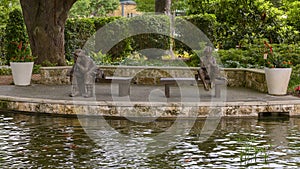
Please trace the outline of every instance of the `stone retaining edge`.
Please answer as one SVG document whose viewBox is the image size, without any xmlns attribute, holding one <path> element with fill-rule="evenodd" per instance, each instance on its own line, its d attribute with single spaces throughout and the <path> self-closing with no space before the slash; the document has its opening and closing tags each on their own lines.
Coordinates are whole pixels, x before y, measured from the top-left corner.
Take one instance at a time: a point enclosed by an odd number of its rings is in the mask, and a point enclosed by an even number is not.
<svg viewBox="0 0 300 169">
<path fill-rule="evenodd" d="M 208 116 L 210 111 L 216 109 L 222 112 L 216 116 L 229 117 L 257 117 L 260 112 L 289 112 L 290 116 L 300 116 L 300 100 L 286 101 L 272 101 L 238 102 L 217 102 L 212 104 L 215 106 L 211 106 L 212 103 L 208 102 L 200 103 L 183 103 L 183 104 L 174 102 L 166 103 L 133 102 L 129 103 L 123 102 L 116 102 L 96 101 L 92 102 L 82 101 L 58 100 L 31 98 L 25 98 L 4 96 L 0 96 L 0 110 L 7 111 L 17 111 L 33 113 L 44 113 L 62 115 L 91 115 L 115 117 L 147 117 L 174 118 L 181 117 L 188 118 L 195 117 L 199 118 Z"/>
</svg>

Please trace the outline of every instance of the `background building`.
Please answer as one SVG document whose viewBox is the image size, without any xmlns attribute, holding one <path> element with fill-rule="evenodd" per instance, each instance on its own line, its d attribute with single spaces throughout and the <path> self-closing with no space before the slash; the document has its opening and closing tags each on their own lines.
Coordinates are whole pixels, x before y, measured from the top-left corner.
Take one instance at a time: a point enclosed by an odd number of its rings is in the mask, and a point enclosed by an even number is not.
<svg viewBox="0 0 300 169">
<path fill-rule="evenodd" d="M 117 10 L 115 10 L 112 14 L 112 16 L 117 16 L 132 17 L 140 14 L 140 12 L 137 12 L 136 7 L 136 2 L 135 2 L 131 0 L 120 0 L 120 5 Z"/>
</svg>

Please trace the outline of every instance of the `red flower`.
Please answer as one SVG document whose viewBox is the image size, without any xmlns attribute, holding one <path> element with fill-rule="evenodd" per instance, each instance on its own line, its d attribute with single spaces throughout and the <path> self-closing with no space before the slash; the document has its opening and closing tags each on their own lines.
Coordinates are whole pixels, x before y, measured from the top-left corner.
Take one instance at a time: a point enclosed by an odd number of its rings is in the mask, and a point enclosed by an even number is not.
<svg viewBox="0 0 300 169">
<path fill-rule="evenodd" d="M 273 53 L 273 49 L 272 46 L 265 41 L 264 40 L 264 45 L 268 48 L 270 49 L 270 53 Z"/>
<path fill-rule="evenodd" d="M 270 48 L 270 53 L 274 53 L 273 52 L 272 46 L 268 47 Z"/>
<path fill-rule="evenodd" d="M 265 47 L 263 57 L 265 61 L 265 65 L 270 68 L 287 68 L 291 66 L 292 65 L 290 61 L 289 60 L 285 60 L 282 53 L 273 51 L 273 47 L 268 43 L 269 42 L 263 41 Z"/>
<path fill-rule="evenodd" d="M 18 49 L 21 50 L 22 50 L 22 44 L 23 42 L 21 40 L 18 46 Z"/>
<path fill-rule="evenodd" d="M 35 58 L 31 56 L 31 52 L 29 43 L 27 42 L 23 45 L 24 42 L 22 41 L 18 42 L 20 43 L 16 42 L 12 42 L 13 45 L 14 43 L 17 47 L 15 52 L 15 56 L 11 57 L 10 60 L 12 62 L 33 62 Z"/>
</svg>

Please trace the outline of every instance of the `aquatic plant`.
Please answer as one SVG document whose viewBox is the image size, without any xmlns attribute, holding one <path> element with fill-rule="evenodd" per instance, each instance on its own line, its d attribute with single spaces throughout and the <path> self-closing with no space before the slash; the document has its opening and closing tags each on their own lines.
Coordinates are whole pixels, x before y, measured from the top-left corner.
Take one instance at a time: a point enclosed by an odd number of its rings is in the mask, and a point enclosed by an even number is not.
<svg viewBox="0 0 300 169">
<path fill-rule="evenodd" d="M 268 161 L 269 155 L 269 151 L 272 146 L 273 145 L 263 146 L 259 146 L 254 144 L 252 144 L 256 142 L 256 138 L 252 137 L 251 138 L 247 138 L 245 139 L 241 138 L 237 138 L 237 142 L 241 145 L 240 156 L 240 162 L 245 162 L 247 166 L 247 164 L 248 162 L 253 159 L 256 162 L 260 155 L 263 157 L 265 163 L 269 162 Z"/>
</svg>

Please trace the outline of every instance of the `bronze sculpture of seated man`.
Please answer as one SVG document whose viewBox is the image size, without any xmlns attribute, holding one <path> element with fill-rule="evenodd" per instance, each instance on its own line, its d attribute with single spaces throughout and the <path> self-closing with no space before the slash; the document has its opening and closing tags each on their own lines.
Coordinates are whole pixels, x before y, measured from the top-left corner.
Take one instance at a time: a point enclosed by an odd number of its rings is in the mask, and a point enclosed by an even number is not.
<svg viewBox="0 0 300 169">
<path fill-rule="evenodd" d="M 204 56 L 200 58 L 200 68 L 198 71 L 198 78 L 199 76 L 204 86 L 204 89 L 208 91 L 209 91 L 210 88 L 212 88 L 212 84 L 215 80 L 215 79 L 220 77 L 220 71 L 216 61 L 215 57 L 212 56 L 213 48 L 209 46 L 206 46 L 204 49 Z M 206 82 L 209 81 L 209 83 Z"/>
</svg>

